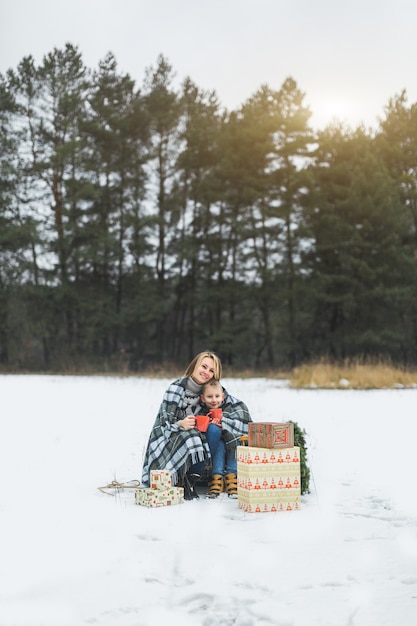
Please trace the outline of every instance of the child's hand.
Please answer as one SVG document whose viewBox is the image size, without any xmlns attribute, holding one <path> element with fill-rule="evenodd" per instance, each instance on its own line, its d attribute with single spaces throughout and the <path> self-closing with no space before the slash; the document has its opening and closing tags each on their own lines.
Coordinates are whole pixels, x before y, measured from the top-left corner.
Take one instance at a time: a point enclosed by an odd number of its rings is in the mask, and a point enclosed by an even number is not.
<svg viewBox="0 0 417 626">
<path fill-rule="evenodd" d="M 208 414 L 209 415 L 210 423 L 211 423 L 221 428 L 222 414 L 222 409 L 211 409 Z"/>
</svg>

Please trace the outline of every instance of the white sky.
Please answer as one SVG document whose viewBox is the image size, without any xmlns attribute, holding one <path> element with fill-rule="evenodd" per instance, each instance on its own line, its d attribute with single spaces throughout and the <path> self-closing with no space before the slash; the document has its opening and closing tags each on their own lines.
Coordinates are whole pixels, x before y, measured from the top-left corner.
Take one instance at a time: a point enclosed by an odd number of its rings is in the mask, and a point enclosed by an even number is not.
<svg viewBox="0 0 417 626">
<path fill-rule="evenodd" d="M 158 55 L 162 53 L 172 65 L 180 82 L 188 75 L 202 89 L 215 90 L 222 105 L 229 109 L 238 108 L 264 84 L 278 90 L 289 75 L 306 95 L 305 101 L 313 111 L 312 124 L 320 128 L 335 117 L 353 127 L 362 122 L 367 126 L 375 126 L 390 98 L 406 89 L 409 105 L 417 101 L 416 52 L 417 1 L 411 0 L 273 0 L 0 0 L 0 73 L 16 67 L 24 56 L 32 55 L 38 63 L 55 47 L 63 48 L 66 42 L 77 45 L 87 66 L 94 69 L 109 50 L 115 55 L 120 72 L 128 72 L 141 86 L 147 67 L 156 65 Z"/>
</svg>

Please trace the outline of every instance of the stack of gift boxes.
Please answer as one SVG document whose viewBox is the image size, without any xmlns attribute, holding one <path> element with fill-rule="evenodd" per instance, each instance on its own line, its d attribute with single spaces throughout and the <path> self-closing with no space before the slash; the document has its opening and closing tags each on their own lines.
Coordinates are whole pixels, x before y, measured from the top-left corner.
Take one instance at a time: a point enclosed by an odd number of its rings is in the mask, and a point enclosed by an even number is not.
<svg viewBox="0 0 417 626">
<path fill-rule="evenodd" d="M 135 500 L 136 504 L 151 507 L 167 506 L 184 503 L 184 488 L 172 486 L 171 472 L 168 470 L 150 470 L 150 487 L 141 487 L 135 490 Z"/>
<path fill-rule="evenodd" d="M 301 488 L 300 465 L 300 449 L 294 445 L 294 423 L 253 422 L 249 424 L 248 445 L 237 446 L 238 507 L 247 512 L 291 511 L 300 509 Z"/>
</svg>

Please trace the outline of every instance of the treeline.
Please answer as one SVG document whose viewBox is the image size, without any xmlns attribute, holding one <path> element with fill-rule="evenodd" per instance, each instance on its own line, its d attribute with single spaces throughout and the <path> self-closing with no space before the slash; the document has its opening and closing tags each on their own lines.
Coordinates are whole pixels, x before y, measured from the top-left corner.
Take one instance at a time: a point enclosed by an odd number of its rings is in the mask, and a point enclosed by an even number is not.
<svg viewBox="0 0 417 626">
<path fill-rule="evenodd" d="M 281 368 L 320 358 L 383 357 L 406 364 L 417 365 L 417 108 L 408 105 L 405 92 L 390 99 L 377 131 L 333 125 L 317 133 L 308 125 L 311 114 L 295 81 L 289 77 L 277 92 L 264 85 L 236 111 L 225 111 L 214 92 L 204 92 L 188 78 L 177 88 L 173 69 L 163 55 L 146 72 L 140 88 L 128 75 L 119 72 L 115 57 L 109 53 L 94 71 L 86 67 L 78 49 L 68 43 L 63 50 L 55 49 L 37 66 L 31 56 L 0 78 L 0 367 L 4 370 L 59 370 L 82 367 L 140 370 L 165 361 L 185 364 L 197 351 L 207 348 L 218 351 L 225 363 L 238 368 Z"/>
</svg>

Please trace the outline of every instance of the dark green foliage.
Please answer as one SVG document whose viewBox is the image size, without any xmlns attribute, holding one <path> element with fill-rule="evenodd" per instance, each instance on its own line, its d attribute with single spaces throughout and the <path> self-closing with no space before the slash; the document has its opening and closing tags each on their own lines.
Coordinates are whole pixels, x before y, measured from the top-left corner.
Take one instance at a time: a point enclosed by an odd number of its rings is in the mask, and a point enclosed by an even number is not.
<svg viewBox="0 0 417 626">
<path fill-rule="evenodd" d="M 307 452 L 306 437 L 306 431 L 299 426 L 297 422 L 290 420 L 290 421 L 294 426 L 294 446 L 299 447 L 300 449 L 300 462 L 301 484 L 301 495 L 305 494 L 310 493 L 309 484 L 310 486 L 310 470 L 308 466 Z"/>
<path fill-rule="evenodd" d="M 63 50 L 55 49 L 38 64 L 29 56 L 0 80 L 0 363 L 3 368 L 58 369 L 94 368 L 138 371 L 167 362 L 182 365 L 200 349 L 216 349 L 225 364 L 241 370 L 286 368 L 318 357 L 382 357 L 401 364 L 417 365 L 417 107 L 407 107 L 405 93 L 390 102 L 377 134 L 331 127 L 317 134 L 309 126 L 310 112 L 295 81 L 288 77 L 277 92 L 264 85 L 236 111 L 223 111 L 215 93 L 204 92 L 188 78 L 176 88 L 173 68 L 161 54 L 139 89 L 127 74 L 120 74 L 113 54 L 106 55 L 94 72 L 86 67 L 77 48 L 68 43 Z"/>
</svg>

